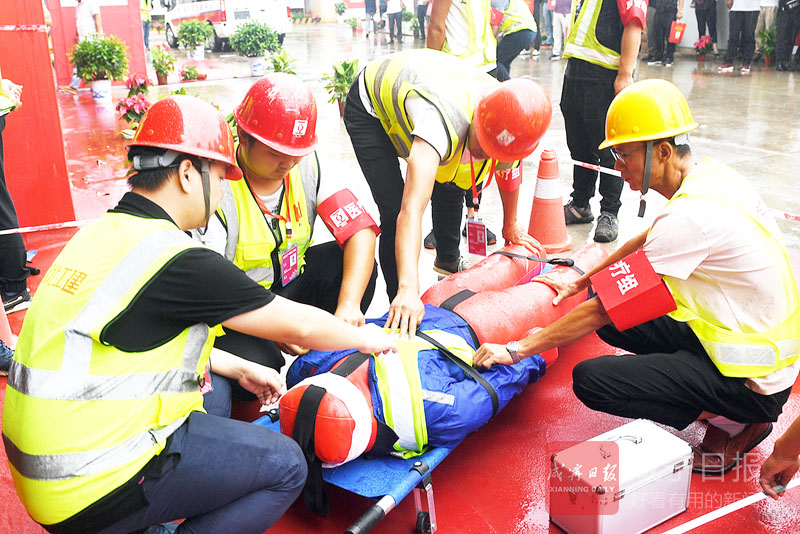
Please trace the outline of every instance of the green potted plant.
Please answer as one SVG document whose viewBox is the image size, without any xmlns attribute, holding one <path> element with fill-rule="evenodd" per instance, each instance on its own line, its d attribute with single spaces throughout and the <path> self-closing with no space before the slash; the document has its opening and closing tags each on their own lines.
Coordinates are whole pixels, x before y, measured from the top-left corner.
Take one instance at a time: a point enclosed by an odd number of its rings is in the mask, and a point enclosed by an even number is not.
<svg viewBox="0 0 800 534">
<path fill-rule="evenodd" d="M 348 26 L 349 25 L 350 26 L 354 35 L 357 33 L 358 25 L 359 27 L 359 22 L 357 18 L 355 17 L 351 17 L 347 19 Z"/>
<path fill-rule="evenodd" d="M 176 58 L 170 53 L 170 49 L 166 43 L 161 43 L 158 45 L 151 47 L 151 61 L 157 76 L 157 81 L 159 85 L 166 85 L 168 77 L 175 69 Z"/>
<path fill-rule="evenodd" d="M 413 33 L 414 39 L 419 39 L 420 35 L 420 29 L 419 22 L 418 18 L 415 17 L 411 19 L 411 28 Z"/>
<path fill-rule="evenodd" d="M 358 72 L 358 59 L 352 60 L 344 60 L 332 66 L 333 72 L 324 74 L 322 79 L 327 83 L 323 86 L 330 95 L 329 102 L 331 103 L 338 102 L 340 116 L 343 115 L 344 100 Z"/>
<path fill-rule="evenodd" d="M 213 27 L 206 23 L 199 20 L 187 20 L 178 26 L 177 41 L 189 51 L 191 59 L 199 61 L 204 59 L 204 46 L 206 41 L 214 36 L 214 32 Z"/>
<path fill-rule="evenodd" d="M 771 28 L 759 32 L 758 37 L 761 42 L 760 50 L 764 58 L 765 66 L 768 67 L 774 63 L 774 56 L 776 48 L 776 43 L 777 39 L 776 28 Z"/>
<path fill-rule="evenodd" d="M 95 35 L 74 45 L 69 52 L 69 58 L 76 68 L 78 77 L 91 84 L 93 98 L 99 102 L 110 102 L 111 96 L 111 81 L 124 79 L 128 67 L 127 48 L 119 38 L 113 35 Z"/>
<path fill-rule="evenodd" d="M 334 3 L 334 8 L 337 15 L 338 21 L 340 24 L 343 20 L 343 18 L 345 11 L 346 13 L 347 8 L 346 4 L 343 2 L 339 1 L 339 2 Z"/>
<path fill-rule="evenodd" d="M 267 25 L 254 20 L 250 20 L 240 25 L 230 37 L 230 46 L 240 55 L 250 58 L 251 76 L 263 76 L 266 69 L 266 65 L 264 55 L 266 51 L 275 52 L 280 48 L 278 38 L 278 34 Z"/>
<path fill-rule="evenodd" d="M 273 53 L 269 58 L 273 72 L 283 72 L 291 74 L 296 74 L 295 67 L 296 59 L 289 56 L 285 49 L 281 49 L 279 53 Z"/>
</svg>

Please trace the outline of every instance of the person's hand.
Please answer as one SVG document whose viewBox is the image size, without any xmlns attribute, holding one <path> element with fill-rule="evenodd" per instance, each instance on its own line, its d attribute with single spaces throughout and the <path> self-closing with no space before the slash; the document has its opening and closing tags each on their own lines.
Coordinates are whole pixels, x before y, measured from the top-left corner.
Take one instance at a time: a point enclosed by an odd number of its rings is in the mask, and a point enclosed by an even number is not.
<svg viewBox="0 0 800 534">
<path fill-rule="evenodd" d="M 550 271 L 534 278 L 533 281 L 542 282 L 557 292 L 552 302 L 554 306 L 566 299 L 579 293 L 581 290 L 574 280 L 566 280 L 559 272 Z"/>
<path fill-rule="evenodd" d="M 489 369 L 495 364 L 511 365 L 514 363 L 509 352 L 506 349 L 504 345 L 485 343 L 480 346 L 473 356 L 473 366 Z"/>
<path fill-rule="evenodd" d="M 505 241 L 505 245 L 514 244 L 525 246 L 532 254 L 540 255 L 544 253 L 544 250 L 541 245 L 536 239 L 529 235 L 525 229 L 515 220 L 512 224 L 503 226 L 502 234 Z"/>
<path fill-rule="evenodd" d="M 398 327 L 400 336 L 410 338 L 415 335 L 417 327 L 421 321 L 424 315 L 424 306 L 418 294 L 412 291 L 404 289 L 399 289 L 397 294 L 391 304 L 386 323 L 384 324 L 384 328 L 388 328 L 390 332 L 394 332 Z"/>
<path fill-rule="evenodd" d="M 283 352 L 290 355 L 295 356 L 299 356 L 307 353 L 310 350 L 295 344 L 288 343 L 284 343 L 276 342 L 277 347 Z"/>
<path fill-rule="evenodd" d="M 761 472 L 759 481 L 765 493 L 774 499 L 777 499 L 783 495 L 783 492 L 778 493 L 772 488 L 777 485 L 787 485 L 794 475 L 800 468 L 800 457 L 784 457 L 774 452 L 766 459 L 761 468 Z"/>
<path fill-rule="evenodd" d="M 381 328 L 374 324 L 370 323 L 360 327 L 359 330 L 362 336 L 362 342 L 356 348 L 361 352 L 366 354 L 388 352 L 397 350 L 397 344 L 394 338 Z"/>
<path fill-rule="evenodd" d="M 620 69 L 614 83 L 615 94 L 617 94 L 627 87 L 633 83 L 633 78 L 632 73 L 626 73 L 621 70 Z"/>
<path fill-rule="evenodd" d="M 0 87 L 0 91 L 4 94 L 10 99 L 11 99 L 17 109 L 22 106 L 21 98 L 22 90 L 22 86 L 15 83 L 8 79 L 2 79 L 2 84 Z"/>
<path fill-rule="evenodd" d="M 285 383 L 279 374 L 273 369 L 251 362 L 247 362 L 238 381 L 241 387 L 250 392 L 256 395 L 262 405 L 268 405 L 276 403 L 286 391 Z"/>
<path fill-rule="evenodd" d="M 365 323 L 365 318 L 358 304 L 359 303 L 343 303 L 338 306 L 334 314 L 338 318 L 347 323 L 357 326 L 363 326 Z"/>
</svg>

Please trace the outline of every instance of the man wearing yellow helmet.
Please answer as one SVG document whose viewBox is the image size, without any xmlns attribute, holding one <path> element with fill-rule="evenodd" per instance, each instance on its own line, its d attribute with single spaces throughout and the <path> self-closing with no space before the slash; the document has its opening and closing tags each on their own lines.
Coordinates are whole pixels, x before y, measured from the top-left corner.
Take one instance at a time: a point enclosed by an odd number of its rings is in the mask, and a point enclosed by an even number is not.
<svg viewBox="0 0 800 534">
<path fill-rule="evenodd" d="M 604 341 L 636 354 L 597 357 L 577 364 L 573 373 L 573 390 L 584 403 L 594 409 L 626 417 L 649 419 L 681 429 L 698 419 L 710 422 L 703 443 L 695 450 L 694 471 L 721 475 L 737 465 L 741 457 L 768 436 L 798 375 L 800 300 L 780 231 L 759 196 L 739 173 L 710 157 L 694 165 L 686 133 L 697 127 L 682 93 L 665 80 L 647 80 L 630 85 L 613 100 L 606 119 L 606 138 L 599 148 L 611 147 L 616 159 L 615 167 L 633 190 L 653 189 L 670 200 L 647 231 L 631 239 L 599 266 L 569 285 L 553 277 L 539 278 L 558 291 L 554 304 L 588 286 L 591 276 L 640 249 L 670 291 L 678 309 L 623 331 L 614 328 L 601 298 L 591 298 L 554 324 L 520 341 L 519 358 L 574 341 L 595 330 Z M 495 363 L 511 364 L 511 358 L 504 346 L 483 345 L 473 358 L 477 365 L 488 367 Z"/>
</svg>

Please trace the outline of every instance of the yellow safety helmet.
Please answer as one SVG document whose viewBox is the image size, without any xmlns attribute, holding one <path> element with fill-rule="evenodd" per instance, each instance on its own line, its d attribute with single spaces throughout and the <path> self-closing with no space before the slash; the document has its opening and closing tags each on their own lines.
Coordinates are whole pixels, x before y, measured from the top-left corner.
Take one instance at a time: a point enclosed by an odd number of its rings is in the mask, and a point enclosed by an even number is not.
<svg viewBox="0 0 800 534">
<path fill-rule="evenodd" d="M 671 82 L 661 79 L 649 79 L 634 83 L 623 90 L 615 97 L 608 109 L 606 121 L 606 139 L 598 146 L 601 150 L 611 146 L 630 142 L 654 140 L 670 138 L 697 128 L 688 105 L 681 91 Z"/>
</svg>

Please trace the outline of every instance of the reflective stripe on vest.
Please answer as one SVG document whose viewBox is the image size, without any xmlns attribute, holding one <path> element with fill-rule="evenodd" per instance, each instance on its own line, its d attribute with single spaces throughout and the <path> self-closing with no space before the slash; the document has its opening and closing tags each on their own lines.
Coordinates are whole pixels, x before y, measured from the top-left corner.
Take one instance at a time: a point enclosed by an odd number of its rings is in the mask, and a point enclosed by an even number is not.
<svg viewBox="0 0 800 534">
<path fill-rule="evenodd" d="M 398 340 L 398 353 L 374 355 L 375 368 L 378 390 L 382 401 L 385 423 L 393 429 L 398 436 L 398 440 L 394 446 L 397 451 L 412 456 L 422 453 L 428 441 L 423 399 L 438 402 L 449 403 L 448 399 L 433 392 L 423 391 L 419 372 L 418 359 L 420 351 L 435 349 L 434 346 L 418 337 L 413 340 Z M 461 336 L 438 330 L 424 332 L 433 337 L 449 349 L 457 356 L 471 365 L 474 351 Z"/>
<path fill-rule="evenodd" d="M 193 325 L 158 347 L 132 354 L 100 342 L 101 333 L 127 308 L 152 278 L 179 253 L 199 246 L 169 221 L 110 212 L 96 223 L 83 229 L 69 242 L 43 278 L 25 322 L 10 373 L 4 408 L 3 436 L 15 484 L 29 513 L 40 523 L 54 524 L 70 517 L 127 481 L 163 448 L 166 440 L 193 410 L 203 410 L 198 383 L 215 338 L 206 325 Z"/>
<path fill-rule="evenodd" d="M 713 160 L 706 159 L 687 176 L 670 202 L 680 197 L 703 197 L 722 203 L 750 221 L 763 237 L 764 242 L 772 252 L 774 265 L 783 265 L 783 276 L 781 280 L 769 281 L 764 283 L 779 283 L 783 286 L 786 300 L 795 309 L 782 323 L 765 332 L 747 333 L 732 330 L 714 319 L 714 310 L 692 309 L 689 303 L 694 302 L 690 295 L 683 295 L 670 284 L 669 277 L 664 277 L 672 292 L 678 308 L 669 314 L 673 319 L 688 323 L 721 373 L 725 376 L 751 378 L 765 376 L 795 363 L 800 355 L 800 299 L 785 246 L 777 225 L 764 206 L 762 214 L 755 212 L 750 206 L 757 196 L 745 179 L 729 167 Z M 741 329 L 754 331 L 745 325 Z"/>
<path fill-rule="evenodd" d="M 451 4 L 445 23 L 446 36 L 441 51 L 463 59 L 472 67 L 476 68 L 483 72 L 488 72 L 495 68 L 497 43 L 490 22 L 491 0 L 461 0 Z M 466 35 L 457 31 L 464 29 L 458 22 L 466 26 Z M 452 19 L 459 19 L 455 24 Z"/>
<path fill-rule="evenodd" d="M 436 177 L 437 182 L 445 183 L 456 181 L 456 185 L 465 190 L 471 186 L 469 163 L 461 164 L 474 109 L 478 99 L 487 87 L 498 82 L 489 76 L 467 66 L 461 59 L 436 51 L 423 49 L 391 55 L 371 62 L 365 69 L 364 76 L 368 94 L 376 114 L 401 158 L 408 158 L 411 149 L 413 125 L 406 113 L 406 100 L 411 94 L 423 98 L 437 109 L 447 132 L 449 142 L 447 152 L 442 159 Z M 488 174 L 488 165 L 476 179 L 480 183 Z"/>
<path fill-rule="evenodd" d="M 227 236 L 225 256 L 246 273 L 249 278 L 269 289 L 276 278 L 280 279 L 280 259 L 273 257 L 276 247 L 276 235 L 271 224 L 272 218 L 262 212 L 245 180 L 223 182 L 223 198 L 218 209 L 227 227 Z M 280 242 L 278 249 L 281 253 L 296 244 L 298 248 L 298 268 L 301 273 L 305 263 L 304 254 L 312 243 L 313 224 L 316 217 L 316 204 L 319 179 L 319 165 L 315 152 L 300 161 L 289 173 L 290 184 L 295 200 L 303 207 L 302 220 L 292 222 L 292 240 L 286 240 L 286 223 L 279 220 Z M 280 214 L 288 218 L 287 198 L 284 191 L 281 195 Z"/>
<path fill-rule="evenodd" d="M 604 1 L 615 1 L 613 0 L 584 0 L 581 10 L 576 21 L 576 10 L 578 2 L 573 1 L 570 20 L 575 22 L 571 24 L 565 45 L 564 58 L 575 57 L 585 61 L 615 70 L 619 68 L 620 58 L 619 52 L 604 46 L 598 40 L 596 34 L 597 21 Z"/>
<path fill-rule="evenodd" d="M 535 20 L 528 6 L 521 0 L 510 0 L 508 7 L 504 13 L 501 22 L 499 31 L 497 37 L 499 38 L 518 31 L 527 29 L 536 32 L 537 30 Z"/>
</svg>

